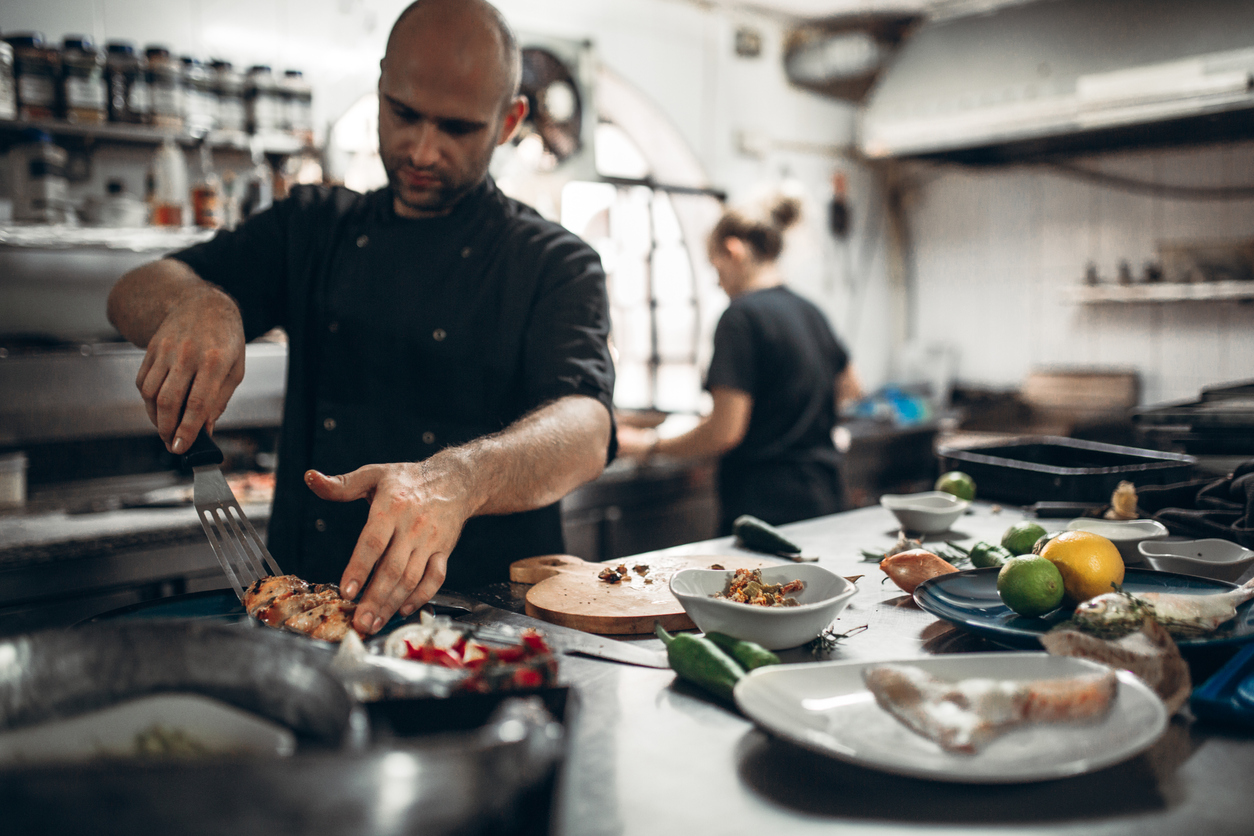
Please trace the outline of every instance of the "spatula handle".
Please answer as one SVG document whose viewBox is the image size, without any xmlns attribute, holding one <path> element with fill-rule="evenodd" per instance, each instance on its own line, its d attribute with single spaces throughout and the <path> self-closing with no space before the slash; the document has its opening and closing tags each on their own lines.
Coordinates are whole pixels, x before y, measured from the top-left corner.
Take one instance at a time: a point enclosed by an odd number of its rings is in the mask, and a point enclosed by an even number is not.
<svg viewBox="0 0 1254 836">
<path fill-rule="evenodd" d="M 210 465 L 221 465 L 224 460 L 223 452 L 202 427 L 196 438 L 183 458 L 184 466 L 189 467 L 194 467 Z"/>
</svg>

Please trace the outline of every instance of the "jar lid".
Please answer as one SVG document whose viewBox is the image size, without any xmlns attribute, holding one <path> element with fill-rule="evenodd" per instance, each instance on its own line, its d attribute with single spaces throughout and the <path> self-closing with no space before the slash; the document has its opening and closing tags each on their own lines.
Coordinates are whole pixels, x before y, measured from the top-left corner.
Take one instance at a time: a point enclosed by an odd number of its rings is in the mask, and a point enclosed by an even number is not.
<svg viewBox="0 0 1254 836">
<path fill-rule="evenodd" d="M 73 49 L 87 52 L 91 52 L 95 51 L 95 46 L 88 36 L 82 35 L 66 35 L 63 39 L 63 47 L 68 50 Z"/>
<path fill-rule="evenodd" d="M 267 65 L 254 65 L 249 68 L 248 73 L 249 75 L 258 74 L 267 74 L 271 73 L 271 67 Z"/>
<path fill-rule="evenodd" d="M 216 70 L 229 70 L 233 69 L 233 65 L 231 62 L 221 59 L 211 59 L 210 66 Z"/>
<path fill-rule="evenodd" d="M 118 40 L 111 40 L 107 42 L 106 50 L 111 54 L 132 55 L 135 53 L 134 46 L 131 42 Z"/>
<path fill-rule="evenodd" d="M 156 45 L 148 45 L 145 50 L 145 54 L 150 58 L 156 57 L 161 58 L 168 57 L 170 54 L 168 48 Z"/>
<path fill-rule="evenodd" d="M 180 57 L 180 61 L 185 67 L 200 66 L 202 62 L 198 59 L 192 56 L 185 55 Z"/>
<path fill-rule="evenodd" d="M 284 72 L 285 77 L 290 78 L 299 78 L 303 77 L 303 72 L 300 70 L 293 69 L 289 69 Z"/>
<path fill-rule="evenodd" d="M 42 47 L 44 43 L 44 37 L 42 32 L 20 32 L 4 36 L 5 40 L 15 47 Z"/>
</svg>

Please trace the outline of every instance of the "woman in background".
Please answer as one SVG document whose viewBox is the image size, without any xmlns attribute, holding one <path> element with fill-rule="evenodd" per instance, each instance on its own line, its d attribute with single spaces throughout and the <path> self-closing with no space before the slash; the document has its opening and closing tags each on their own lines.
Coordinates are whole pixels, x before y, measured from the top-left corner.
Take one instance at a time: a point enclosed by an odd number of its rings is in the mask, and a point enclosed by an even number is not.
<svg viewBox="0 0 1254 836">
<path fill-rule="evenodd" d="M 800 217 L 800 203 L 793 197 L 778 197 L 772 203 L 763 219 L 738 210 L 727 210 L 715 226 L 708 240 L 709 258 L 730 301 L 715 330 L 713 355 L 705 383 L 713 398 L 713 409 L 693 430 L 673 438 L 659 438 L 656 431 L 619 426 L 619 455 L 640 459 L 658 455 L 685 457 L 721 457 L 718 480 L 722 534 L 729 534 L 735 518 L 746 513 L 777 525 L 845 510 L 845 498 L 832 436 L 841 399 L 861 397 L 860 386 L 846 351 L 817 307 L 785 287 L 777 266 L 785 231 Z"/>
</svg>

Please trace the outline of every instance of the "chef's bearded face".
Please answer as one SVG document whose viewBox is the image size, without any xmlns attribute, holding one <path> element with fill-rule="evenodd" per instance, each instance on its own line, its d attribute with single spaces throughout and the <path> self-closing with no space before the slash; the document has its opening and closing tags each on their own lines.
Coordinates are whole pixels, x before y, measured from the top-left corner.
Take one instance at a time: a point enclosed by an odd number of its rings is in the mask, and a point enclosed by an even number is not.
<svg viewBox="0 0 1254 836">
<path fill-rule="evenodd" d="M 503 21 L 491 6 L 478 0 L 420 0 L 402 12 L 390 36 L 379 83 L 379 151 L 392 188 L 396 213 L 405 217 L 430 217 L 445 214 L 485 177 L 495 147 L 509 139 L 526 113 L 526 99 L 516 95 L 519 74 L 517 48 Z"/>
</svg>

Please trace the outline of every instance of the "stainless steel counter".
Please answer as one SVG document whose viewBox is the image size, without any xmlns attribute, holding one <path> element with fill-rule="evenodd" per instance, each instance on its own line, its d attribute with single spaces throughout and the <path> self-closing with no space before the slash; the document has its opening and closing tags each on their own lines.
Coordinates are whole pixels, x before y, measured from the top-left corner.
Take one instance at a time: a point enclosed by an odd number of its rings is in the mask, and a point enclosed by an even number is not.
<svg viewBox="0 0 1254 836">
<path fill-rule="evenodd" d="M 768 736 L 736 712 L 710 702 L 663 671 L 567 659 L 569 676 L 579 686 L 584 710 L 576 728 L 557 825 L 563 834 L 629 834 L 896 833 L 1137 834 L 1248 834 L 1254 826 L 1254 797 L 1248 791 L 1248 776 L 1254 773 L 1254 738 L 1177 718 L 1151 750 L 1125 763 L 1087 776 L 1036 784 L 988 787 L 947 784 L 895 777 L 837 762 Z M 790 537 L 827 567 L 844 575 L 863 574 L 858 594 L 836 624 L 847 628 L 867 624 L 867 630 L 842 641 L 831 659 L 878 660 L 1001 648 L 934 619 L 883 578 L 877 566 L 861 561 L 858 549 L 892 543 L 895 523 L 887 511 L 874 507 L 784 527 Z M 947 539 L 994 539 L 1021 516 L 1016 510 L 993 514 L 988 505 L 977 503 L 973 513 L 963 518 Z M 692 554 L 738 554 L 726 538 L 665 551 Z M 1190 658 L 1197 680 L 1217 668 L 1233 651 Z M 785 653 L 785 661 L 805 661 L 807 653 L 796 650 Z M 1047 529 L 1062 527 L 1059 521 L 1045 521 Z"/>
</svg>

